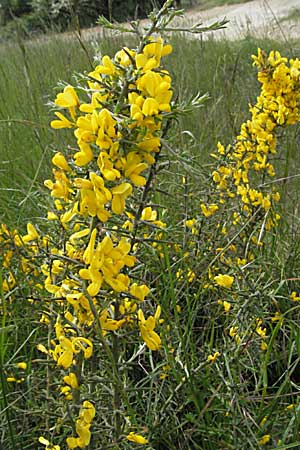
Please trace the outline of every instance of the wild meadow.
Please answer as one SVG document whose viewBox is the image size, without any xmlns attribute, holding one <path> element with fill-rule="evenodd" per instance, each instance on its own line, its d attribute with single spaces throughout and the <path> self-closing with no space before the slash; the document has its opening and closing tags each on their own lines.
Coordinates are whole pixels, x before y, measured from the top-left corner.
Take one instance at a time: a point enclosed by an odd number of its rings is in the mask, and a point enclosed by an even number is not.
<svg viewBox="0 0 300 450">
<path fill-rule="evenodd" d="M 171 13 L 166 5 L 158 18 L 152 20 L 153 32 L 140 40 L 130 35 L 96 35 L 87 41 L 73 35 L 57 35 L 0 46 L 0 192 L 0 299 L 0 448 L 6 450 L 122 449 L 141 448 L 152 450 L 231 450 L 300 448 L 299 426 L 300 340 L 299 312 L 300 298 L 300 233 L 299 204 L 300 162 L 298 154 L 300 127 L 300 41 L 279 42 L 247 36 L 237 41 L 192 38 L 183 33 L 157 35 Z"/>
</svg>

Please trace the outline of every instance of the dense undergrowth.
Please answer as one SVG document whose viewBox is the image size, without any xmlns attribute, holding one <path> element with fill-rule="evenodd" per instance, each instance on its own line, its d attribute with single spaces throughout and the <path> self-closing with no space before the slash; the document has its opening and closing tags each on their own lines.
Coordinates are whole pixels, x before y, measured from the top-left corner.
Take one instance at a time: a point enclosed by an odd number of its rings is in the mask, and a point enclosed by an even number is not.
<svg viewBox="0 0 300 450">
<path fill-rule="evenodd" d="M 255 104 L 260 90 L 250 56 L 261 46 L 266 51 L 277 49 L 290 58 L 297 58 L 299 46 L 268 41 L 260 42 L 250 37 L 238 42 L 192 41 L 178 35 L 172 38 L 173 53 L 164 59 L 172 79 L 173 101 L 186 102 L 187 114 L 175 116 L 175 122 L 161 138 L 162 147 L 146 205 L 158 211 L 157 219 L 146 210 L 142 218 L 150 227 L 139 239 L 145 243 L 138 247 L 137 267 L 128 271 L 134 280 L 145 282 L 151 289 L 145 308 L 154 315 L 159 303 L 164 322 L 156 325 L 162 343 L 153 335 L 155 344 L 139 347 L 136 332 L 110 328 L 107 339 L 116 350 L 116 338 L 122 338 L 122 381 L 131 402 L 111 400 L 111 381 L 116 382 L 114 369 L 109 378 L 108 362 L 103 359 L 100 340 L 96 345 L 95 356 L 85 381 L 88 388 L 80 388 L 85 400 L 94 401 L 97 413 L 91 424 L 93 438 L 88 448 L 131 448 L 134 442 L 156 450 L 173 449 L 218 449 L 297 448 L 299 444 L 298 372 L 300 356 L 299 301 L 299 159 L 297 152 L 300 125 L 278 126 L 277 151 L 273 158 L 276 175 L 270 178 L 264 173 L 251 179 L 256 189 L 275 194 L 274 214 L 282 216 L 276 225 L 267 225 L 269 206 L 262 202 L 249 211 L 228 196 L 219 202 L 220 166 L 231 167 L 232 158 L 225 159 L 221 146 L 217 157 L 217 143 L 237 145 L 241 125 L 250 118 L 248 103 Z M 46 104 L 64 89 L 61 85 L 55 93 L 53 87 L 59 78 L 75 86 L 84 80 L 82 72 L 92 70 L 95 44 L 56 39 L 24 43 L 1 48 L 2 74 L 6 82 L 1 91 L 1 195 L 0 202 L 1 222 L 7 223 L 10 229 L 18 228 L 26 246 L 38 239 L 34 228 L 26 229 L 26 222 L 34 223 L 39 235 L 48 231 L 47 213 L 53 205 L 42 185 L 51 170 L 51 160 L 58 150 L 66 154 L 73 170 L 77 170 L 72 157 L 76 149 L 76 142 L 69 130 L 54 131 L 48 126 L 54 115 Z M 25 249 L 17 245 L 18 251 L 2 270 L 0 343 L 1 385 L 0 443 L 6 450 L 50 448 L 47 439 L 63 449 L 72 428 L 69 408 L 81 414 L 75 387 L 68 381 L 73 391 L 73 400 L 67 398 L 71 390 L 61 391 L 61 380 L 69 363 L 60 364 L 60 370 L 50 356 L 45 354 L 50 345 L 57 316 L 67 313 L 60 302 L 51 305 L 55 288 L 49 287 L 50 260 L 56 277 L 50 279 L 53 286 L 60 275 L 61 265 L 47 255 L 55 239 L 65 249 L 67 228 L 54 231 L 49 240 L 40 243 L 38 256 L 49 265 L 42 269 L 48 280 L 41 295 L 25 280 L 34 275 L 43 283 L 35 262 L 28 270 L 14 268 L 15 283 L 8 287 L 7 274 L 19 256 L 27 257 Z M 100 44 L 102 54 L 112 55 L 126 43 L 126 47 L 135 47 L 136 43 L 110 38 Z M 187 109 L 198 92 L 210 94 L 202 109 Z M 74 333 L 66 336 L 81 336 L 81 329 L 68 314 L 63 325 L 73 327 Z M 107 235 L 113 236 L 118 221 L 110 226 L 102 225 Z M 86 246 L 90 242 L 94 221 L 89 235 L 81 234 Z M 63 162 L 56 160 L 56 169 L 68 171 Z M 117 423 L 122 430 L 116 438 L 112 425 Z M 156 219 L 166 223 L 165 229 L 156 228 Z M 95 338 L 88 324 L 86 330 L 88 339 Z M 69 270 L 74 279 L 77 264 Z M 113 441 L 103 437 L 104 428 Z M 139 187 L 132 201 L 138 201 Z M 124 437 L 132 433 L 133 443 Z M 82 358 L 74 367 L 85 364 Z M 37 443 L 42 433 L 46 440 Z M 238 211 L 240 219 L 231 220 Z M 83 89 L 78 89 L 77 96 L 83 95 Z M 124 339 L 130 341 L 125 350 Z M 127 211 L 133 214 L 138 206 Z M 73 188 L 80 188 L 79 181 Z"/>
</svg>

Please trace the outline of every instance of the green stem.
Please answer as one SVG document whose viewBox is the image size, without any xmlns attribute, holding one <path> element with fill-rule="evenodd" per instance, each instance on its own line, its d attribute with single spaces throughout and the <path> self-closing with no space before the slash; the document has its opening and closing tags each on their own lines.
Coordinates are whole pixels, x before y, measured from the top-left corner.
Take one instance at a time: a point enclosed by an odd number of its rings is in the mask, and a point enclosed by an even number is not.
<svg viewBox="0 0 300 450">
<path fill-rule="evenodd" d="M 118 442 L 121 434 L 121 415 L 120 411 L 121 403 L 121 397 L 120 384 L 116 382 L 113 387 L 114 389 L 113 398 L 114 420 L 114 433 L 115 441 Z M 115 372 L 114 374 L 114 378 L 119 380 L 122 385 L 119 375 L 119 365 L 120 353 L 119 338 L 117 334 L 114 334 L 112 338 L 112 343 L 114 362 L 113 368 Z M 119 306 L 119 302 L 117 299 L 114 304 L 114 312 L 115 320 L 118 320 L 120 315 Z"/>
<path fill-rule="evenodd" d="M 14 437 L 15 435 L 10 418 L 9 409 L 9 405 L 7 399 L 7 390 L 6 381 L 4 377 L 4 370 L 3 366 L 4 360 L 5 335 L 6 317 L 7 313 L 6 306 L 6 302 L 3 290 L 2 268 L 0 265 L 0 297 L 2 306 L 3 314 L 1 322 L 1 327 L 2 329 L 0 333 L 0 374 L 2 395 L 5 413 L 6 418 L 8 427 L 9 434 L 13 449 L 15 450 L 17 449 L 16 442 Z"/>
</svg>

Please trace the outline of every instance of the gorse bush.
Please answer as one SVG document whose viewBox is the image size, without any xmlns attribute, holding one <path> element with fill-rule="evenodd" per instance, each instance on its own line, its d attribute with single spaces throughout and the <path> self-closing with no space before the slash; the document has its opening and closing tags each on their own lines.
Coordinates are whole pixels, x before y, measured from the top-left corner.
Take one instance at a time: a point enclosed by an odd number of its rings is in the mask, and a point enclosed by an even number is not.
<svg viewBox="0 0 300 450">
<path fill-rule="evenodd" d="M 177 125 L 182 115 L 191 113 L 204 105 L 205 95 L 177 102 L 171 75 L 162 65 L 163 58 L 172 53 L 172 47 L 161 36 L 176 14 L 168 0 L 143 33 L 133 25 L 139 39 L 135 49 L 124 46 L 112 56 L 104 55 L 87 75 L 78 75 L 74 85 L 66 84 L 54 99 L 55 117 L 51 123 L 52 128 L 73 132 L 74 143 L 54 153 L 52 176 L 44 182 L 52 200 L 46 221 L 36 224 L 28 223 L 26 233 L 1 225 L 0 241 L 2 259 L 0 359 L 2 398 L 6 427 L 5 446 L 52 450 L 84 448 L 125 449 L 140 445 L 150 449 L 255 449 L 265 446 L 297 446 L 298 410 L 295 373 L 299 362 L 298 291 L 295 274 L 291 272 L 280 279 L 277 266 L 269 261 L 280 219 L 277 209 L 280 199 L 274 168 L 279 141 L 287 126 L 299 123 L 300 60 L 283 58 L 277 51 L 266 54 L 260 50 L 254 58 L 262 90 L 232 145 L 218 144 L 207 177 L 185 157 L 190 142 L 178 136 Z M 31 327 L 16 352 L 11 349 L 7 334 L 14 325 L 14 310 L 19 302 L 22 306 L 22 313 L 30 318 Z M 9 399 L 15 396 L 16 410 L 9 408 Z M 20 411 L 26 411 L 22 425 Z M 27 385 L 26 398 L 21 390 Z M 191 30 L 202 32 L 200 26 Z"/>
</svg>

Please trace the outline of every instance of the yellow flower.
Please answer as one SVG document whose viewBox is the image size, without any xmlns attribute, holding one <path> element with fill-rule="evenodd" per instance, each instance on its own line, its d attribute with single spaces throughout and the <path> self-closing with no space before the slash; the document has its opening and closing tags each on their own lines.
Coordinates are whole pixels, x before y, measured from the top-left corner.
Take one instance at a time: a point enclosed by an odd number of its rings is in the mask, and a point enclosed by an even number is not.
<svg viewBox="0 0 300 450">
<path fill-rule="evenodd" d="M 268 416 L 264 416 L 259 425 L 261 426 L 259 427 L 263 427 L 266 422 L 268 418 Z"/>
<path fill-rule="evenodd" d="M 54 197 L 58 198 L 62 198 L 67 201 L 69 194 L 70 190 L 69 187 L 70 183 L 65 173 L 64 172 L 59 170 L 53 169 L 53 173 L 55 180 L 54 184 L 51 180 L 45 180 L 44 184 L 47 188 L 51 190 L 51 196 Z"/>
<path fill-rule="evenodd" d="M 17 379 L 14 377 L 7 377 L 6 380 L 8 383 L 17 382 Z"/>
<path fill-rule="evenodd" d="M 268 344 L 264 341 L 263 340 L 260 347 L 263 352 L 267 351 L 268 348 Z"/>
<path fill-rule="evenodd" d="M 27 366 L 27 363 L 25 362 L 19 362 L 17 365 L 18 368 L 22 370 L 26 370 Z"/>
<path fill-rule="evenodd" d="M 50 211 L 47 213 L 47 220 L 58 220 L 58 217 L 54 212 Z"/>
<path fill-rule="evenodd" d="M 238 327 L 236 326 L 234 326 L 230 328 L 229 335 L 232 337 L 236 336 L 238 329 Z"/>
<path fill-rule="evenodd" d="M 81 238 L 86 236 L 90 233 L 90 229 L 89 228 L 85 228 L 85 229 L 78 231 L 74 233 L 70 236 L 69 240 L 71 244 L 75 244 L 77 239 L 81 239 Z"/>
<path fill-rule="evenodd" d="M 139 156 L 137 152 L 130 152 L 127 157 L 126 159 L 126 163 L 124 167 L 124 173 L 125 177 L 129 178 L 136 186 L 144 186 L 146 182 L 146 179 L 142 176 L 139 174 L 142 172 L 146 169 L 148 168 L 148 164 L 141 162 L 142 160 L 140 156 Z"/>
<path fill-rule="evenodd" d="M 153 98 L 147 98 L 144 103 L 142 109 L 142 113 L 146 116 L 148 116 L 157 115 L 159 111 L 159 105 L 157 101 Z"/>
<path fill-rule="evenodd" d="M 156 327 L 156 322 L 159 318 L 160 314 L 160 307 L 158 306 L 154 317 L 150 315 L 146 320 L 143 313 L 141 309 L 138 310 L 138 314 L 139 326 L 142 338 L 150 350 L 158 350 L 161 346 L 161 340 L 158 334 L 154 331 L 155 325 Z"/>
<path fill-rule="evenodd" d="M 71 171 L 71 169 L 64 156 L 61 152 L 57 152 L 53 157 L 52 159 L 52 163 L 59 168 L 66 171 Z"/>
<path fill-rule="evenodd" d="M 282 320 L 282 314 L 278 311 L 276 311 L 275 314 L 271 319 L 272 322 L 276 322 L 277 321 Z"/>
<path fill-rule="evenodd" d="M 55 100 L 55 104 L 63 108 L 70 108 L 79 106 L 80 103 L 77 95 L 75 89 L 71 86 L 70 85 L 65 87 L 63 93 L 59 93 L 56 98 Z"/>
<path fill-rule="evenodd" d="M 116 169 L 115 169 L 111 160 L 109 156 L 106 152 L 100 152 L 98 157 L 97 159 L 97 163 L 102 175 L 105 179 L 110 181 L 114 181 L 118 178 L 120 178 L 120 172 Z"/>
<path fill-rule="evenodd" d="M 50 126 L 55 129 L 70 128 L 74 127 L 73 123 L 68 120 L 63 114 L 59 112 L 55 112 L 54 114 L 60 119 L 51 121 Z"/>
<path fill-rule="evenodd" d="M 71 450 L 77 447 L 83 448 L 89 445 L 91 437 L 90 427 L 93 419 L 95 415 L 95 409 L 92 403 L 88 401 L 84 401 L 80 411 L 79 417 L 76 421 L 76 430 L 78 437 L 71 437 L 67 438 L 66 442 L 68 446 Z"/>
<path fill-rule="evenodd" d="M 112 207 L 112 211 L 116 214 L 120 214 L 124 211 L 126 198 L 131 195 L 132 191 L 132 187 L 131 184 L 127 183 L 123 183 L 114 187 L 113 187 L 111 191 L 113 196 L 111 207 Z"/>
<path fill-rule="evenodd" d="M 81 415 L 82 419 L 87 423 L 90 424 L 94 418 L 96 413 L 95 407 L 94 406 L 91 402 L 87 401 L 84 401 L 82 406 Z"/>
<path fill-rule="evenodd" d="M 110 313 L 107 309 L 104 309 L 101 313 L 100 318 L 99 316 L 102 331 L 104 336 L 105 334 L 106 336 L 107 331 L 116 331 L 122 327 L 122 325 L 126 323 L 126 319 L 116 320 L 109 317 Z"/>
<path fill-rule="evenodd" d="M 220 354 L 219 352 L 215 352 L 213 355 L 209 355 L 207 358 L 207 361 L 212 363 L 216 362 L 217 358 L 221 355 Z"/>
<path fill-rule="evenodd" d="M 231 309 L 231 305 L 232 306 L 230 302 L 219 300 L 218 299 L 218 304 L 223 306 L 224 307 L 224 311 L 227 312 Z"/>
<path fill-rule="evenodd" d="M 70 450 L 72 450 L 78 447 L 78 439 L 74 437 L 68 437 L 66 440 L 67 445 Z"/>
<path fill-rule="evenodd" d="M 22 241 L 25 243 L 30 242 L 30 241 L 38 239 L 39 237 L 38 233 L 35 228 L 31 223 L 28 223 L 27 226 L 27 234 L 23 236 L 22 237 Z"/>
<path fill-rule="evenodd" d="M 271 436 L 268 434 L 266 435 L 265 435 L 259 440 L 259 444 L 262 445 L 263 445 L 267 444 L 270 440 Z"/>
<path fill-rule="evenodd" d="M 75 153 L 74 156 L 74 160 L 76 165 L 80 167 L 85 165 L 92 161 L 94 157 L 93 152 L 90 145 L 88 143 L 84 142 L 80 142 L 78 143 L 80 151 Z"/>
<path fill-rule="evenodd" d="M 85 263 L 86 264 L 91 264 L 92 259 L 94 255 L 94 250 L 97 233 L 97 229 L 95 228 L 94 228 L 91 234 L 88 246 L 87 246 L 83 255 L 83 260 Z"/>
<path fill-rule="evenodd" d="M 142 69 L 143 72 L 146 72 L 151 70 L 159 66 L 159 64 L 155 58 L 148 58 L 146 55 L 142 54 L 137 54 L 135 58 L 136 64 L 137 69 Z"/>
<path fill-rule="evenodd" d="M 148 444 L 149 441 L 145 438 L 142 436 L 138 434 L 133 433 L 135 432 L 130 432 L 128 436 L 127 434 L 127 440 L 129 440 L 131 442 L 142 445 Z"/>
<path fill-rule="evenodd" d="M 153 211 L 151 206 L 147 207 L 145 207 L 142 212 L 141 216 L 141 220 L 148 221 L 155 221 L 157 218 L 157 211 L 154 210 Z"/>
<path fill-rule="evenodd" d="M 266 328 L 262 328 L 259 324 L 259 326 L 257 326 L 255 331 L 256 331 L 259 336 L 263 339 L 266 339 L 267 335 L 266 337 L 266 330 L 267 332 Z"/>
<path fill-rule="evenodd" d="M 115 54 L 115 60 L 121 65 L 125 67 L 129 65 L 131 63 L 135 56 L 135 51 L 132 50 L 126 47 L 119 51 Z"/>
<path fill-rule="evenodd" d="M 133 283 L 130 288 L 130 294 L 135 297 L 140 301 L 143 301 L 144 299 L 148 294 L 150 290 L 147 285 L 137 285 L 137 283 Z"/>
<path fill-rule="evenodd" d="M 60 446 L 58 445 L 52 445 L 48 440 L 41 436 L 40 438 L 39 436 L 39 442 L 42 444 L 46 446 L 45 450 L 60 450 Z"/>
<path fill-rule="evenodd" d="M 72 400 L 73 397 L 72 396 L 71 387 L 69 386 L 62 386 L 60 389 L 61 392 L 64 396 L 65 400 Z"/>
<path fill-rule="evenodd" d="M 89 359 L 92 355 L 93 351 L 93 344 L 89 339 L 82 337 L 75 337 L 77 338 L 72 338 L 72 346 L 74 353 L 78 353 L 83 350 L 84 357 L 85 359 Z"/>
<path fill-rule="evenodd" d="M 230 289 L 234 281 L 234 277 L 233 276 L 218 274 L 220 275 L 215 276 L 214 279 L 215 283 L 221 287 L 227 288 Z"/>
<path fill-rule="evenodd" d="M 196 221 L 196 219 L 194 218 L 192 219 L 186 220 L 185 222 L 185 226 L 188 228 L 192 228 L 194 225 Z"/>
<path fill-rule="evenodd" d="M 65 383 L 74 389 L 78 389 L 79 386 L 78 383 L 77 377 L 75 373 L 71 372 L 70 371 L 69 375 L 66 375 L 63 379 Z"/>
<path fill-rule="evenodd" d="M 94 75 L 100 74 L 107 75 L 112 75 L 114 74 L 116 69 L 115 66 L 112 61 L 108 55 L 104 55 L 102 58 L 102 65 L 100 65 L 96 67 L 94 72 L 93 72 L 88 75 L 95 77 Z"/>
<path fill-rule="evenodd" d="M 219 208 L 218 205 L 214 204 L 213 204 L 206 206 L 206 205 L 202 203 L 200 206 L 201 206 L 202 213 L 206 216 L 204 217 L 209 217 L 213 215 Z"/>
<path fill-rule="evenodd" d="M 291 300 L 296 302 L 300 300 L 300 295 L 295 292 L 294 290 L 290 295 L 290 298 Z"/>
<path fill-rule="evenodd" d="M 60 336 L 59 340 L 61 345 L 57 346 L 59 351 L 60 351 L 60 355 L 57 361 L 57 365 L 62 367 L 66 369 L 70 367 L 72 365 L 73 359 L 73 350 L 72 343 L 69 339 L 64 336 Z"/>
</svg>

